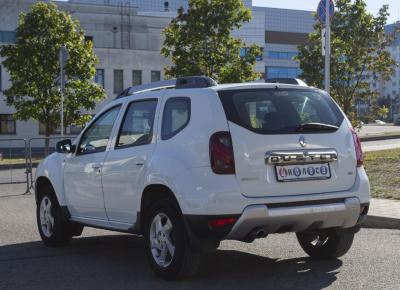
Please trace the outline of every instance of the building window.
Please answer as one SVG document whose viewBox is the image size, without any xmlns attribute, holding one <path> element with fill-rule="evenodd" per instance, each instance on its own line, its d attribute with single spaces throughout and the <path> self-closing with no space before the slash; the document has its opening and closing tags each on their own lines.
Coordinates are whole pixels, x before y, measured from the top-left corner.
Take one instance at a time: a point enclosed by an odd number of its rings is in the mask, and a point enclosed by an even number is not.
<svg viewBox="0 0 400 290">
<path fill-rule="evenodd" d="M 77 135 L 81 132 L 84 127 L 83 125 L 70 125 L 69 128 L 69 133 L 73 135 Z"/>
<path fill-rule="evenodd" d="M 12 31 L 0 31 L 0 42 L 7 43 L 15 43 L 16 39 L 16 32 Z"/>
<path fill-rule="evenodd" d="M 16 122 L 12 114 L 0 114 L 0 134 L 16 134 Z"/>
<path fill-rule="evenodd" d="M 297 54 L 296 52 L 291 52 L 273 51 L 267 51 L 267 58 L 274 59 L 280 59 L 289 60 L 293 60 L 294 57 L 298 55 Z"/>
<path fill-rule="evenodd" d="M 151 82 L 155 82 L 160 81 L 161 77 L 161 72 L 159 71 L 151 71 Z"/>
<path fill-rule="evenodd" d="M 141 85 L 142 83 L 142 71 L 140 70 L 133 70 L 132 75 L 132 86 L 134 86 Z"/>
<path fill-rule="evenodd" d="M 301 70 L 300 68 L 286 67 L 266 67 L 266 78 L 270 79 L 271 78 L 296 78 L 301 74 Z"/>
<path fill-rule="evenodd" d="M 88 42 L 89 41 L 93 43 L 93 36 L 85 36 L 84 38 L 85 42 Z"/>
<path fill-rule="evenodd" d="M 101 86 L 103 89 L 105 86 L 104 69 L 96 69 L 95 80 L 95 82 Z"/>
<path fill-rule="evenodd" d="M 121 93 L 123 90 L 123 70 L 114 70 L 114 93 L 117 94 Z"/>
<path fill-rule="evenodd" d="M 247 48 L 244 47 L 240 48 L 240 50 L 239 54 L 241 58 L 246 57 L 248 48 Z M 261 49 L 260 54 L 256 56 L 256 61 L 262 61 L 263 59 L 263 52 L 264 48 L 263 47 L 259 48 Z"/>
</svg>

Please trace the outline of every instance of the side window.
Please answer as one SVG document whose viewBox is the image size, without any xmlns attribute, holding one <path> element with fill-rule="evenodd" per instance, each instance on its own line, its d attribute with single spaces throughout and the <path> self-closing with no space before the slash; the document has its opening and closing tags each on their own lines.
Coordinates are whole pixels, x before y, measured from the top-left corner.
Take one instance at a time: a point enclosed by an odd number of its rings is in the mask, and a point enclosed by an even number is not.
<svg viewBox="0 0 400 290">
<path fill-rule="evenodd" d="M 117 148 L 141 145 L 149 144 L 151 141 L 154 121 L 157 104 L 157 100 L 145 100 L 141 101 L 135 101 L 129 104 L 124 117 L 122 125 L 120 129 L 117 141 Z"/>
<path fill-rule="evenodd" d="M 93 123 L 90 126 L 83 134 L 81 138 L 80 143 L 78 147 L 78 153 L 82 154 L 98 152 L 105 151 L 114 123 L 118 115 L 121 106 L 117 106 L 112 108 L 104 113 Z"/>
<path fill-rule="evenodd" d="M 162 139 L 165 140 L 170 139 L 186 127 L 189 122 L 190 118 L 191 107 L 190 102 L 190 98 L 184 97 L 175 97 L 169 99 L 166 103 L 164 109 L 162 127 Z"/>
</svg>

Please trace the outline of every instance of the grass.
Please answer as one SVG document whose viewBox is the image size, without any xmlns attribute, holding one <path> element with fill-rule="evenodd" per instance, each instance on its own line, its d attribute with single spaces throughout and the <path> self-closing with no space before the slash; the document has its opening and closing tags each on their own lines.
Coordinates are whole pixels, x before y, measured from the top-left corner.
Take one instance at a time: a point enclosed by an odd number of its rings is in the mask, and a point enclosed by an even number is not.
<svg viewBox="0 0 400 290">
<path fill-rule="evenodd" d="M 365 152 L 364 162 L 364 166 L 367 172 L 370 181 L 371 189 L 371 193 L 373 197 L 395 199 L 400 200 L 400 149 L 394 149 L 390 150 L 386 150 L 370 152 Z"/>
</svg>

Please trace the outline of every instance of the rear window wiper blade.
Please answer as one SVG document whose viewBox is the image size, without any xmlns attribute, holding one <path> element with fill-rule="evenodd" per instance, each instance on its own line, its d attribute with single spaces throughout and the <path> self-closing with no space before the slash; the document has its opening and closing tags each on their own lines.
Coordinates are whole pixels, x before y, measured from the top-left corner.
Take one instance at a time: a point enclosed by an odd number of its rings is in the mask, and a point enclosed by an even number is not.
<svg viewBox="0 0 400 290">
<path fill-rule="evenodd" d="M 299 125 L 295 128 L 296 133 L 297 132 L 308 131 L 336 131 L 339 127 L 334 125 L 321 123 L 304 123 Z"/>
</svg>

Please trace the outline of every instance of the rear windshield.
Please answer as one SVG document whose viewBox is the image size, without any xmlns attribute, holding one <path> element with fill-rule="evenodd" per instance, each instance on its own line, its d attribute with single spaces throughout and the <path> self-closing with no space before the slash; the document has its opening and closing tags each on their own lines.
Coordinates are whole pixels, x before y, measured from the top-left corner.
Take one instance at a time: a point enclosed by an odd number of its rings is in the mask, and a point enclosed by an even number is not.
<svg viewBox="0 0 400 290">
<path fill-rule="evenodd" d="M 339 127 L 344 119 L 343 115 L 338 107 L 328 95 L 320 91 L 303 89 L 281 89 L 253 89 L 218 91 L 219 95 L 225 111 L 228 120 L 238 125 L 260 134 L 278 134 L 299 133 L 298 128 L 307 124 L 322 124 Z M 302 132 L 303 133 L 328 133 L 336 130 L 319 130 L 315 129 Z"/>
</svg>

